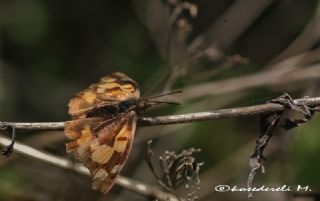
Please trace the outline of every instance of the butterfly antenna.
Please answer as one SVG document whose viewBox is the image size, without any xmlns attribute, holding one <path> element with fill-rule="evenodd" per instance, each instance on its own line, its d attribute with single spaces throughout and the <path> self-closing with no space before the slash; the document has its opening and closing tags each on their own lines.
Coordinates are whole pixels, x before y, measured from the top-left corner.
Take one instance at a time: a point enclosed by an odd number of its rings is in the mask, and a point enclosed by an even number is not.
<svg viewBox="0 0 320 201">
<path fill-rule="evenodd" d="M 162 94 L 147 98 L 147 100 L 153 99 L 161 97 L 170 95 L 180 93 L 183 91 L 174 91 L 172 92 Z"/>
<path fill-rule="evenodd" d="M 180 103 L 174 102 L 160 101 L 150 101 L 151 103 L 162 104 L 176 105 L 180 105 Z"/>
</svg>

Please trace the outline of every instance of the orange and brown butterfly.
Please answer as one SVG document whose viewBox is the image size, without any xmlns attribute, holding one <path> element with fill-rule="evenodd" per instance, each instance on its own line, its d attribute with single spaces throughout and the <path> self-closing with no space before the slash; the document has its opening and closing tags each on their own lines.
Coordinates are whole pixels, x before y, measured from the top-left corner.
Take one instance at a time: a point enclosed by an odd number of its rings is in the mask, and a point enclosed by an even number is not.
<svg viewBox="0 0 320 201">
<path fill-rule="evenodd" d="M 75 154 L 76 159 L 80 160 L 89 170 L 93 181 L 92 188 L 101 192 L 107 193 L 113 185 L 117 176 L 121 170 L 129 155 L 135 133 L 137 118 L 137 113 L 155 104 L 164 102 L 156 101 L 151 101 L 140 98 L 140 92 L 137 83 L 123 73 L 117 72 L 101 78 L 100 82 L 92 85 L 88 88 L 76 94 L 69 102 L 69 113 L 73 120 L 65 122 L 65 134 L 70 141 L 66 144 L 66 150 Z"/>
</svg>

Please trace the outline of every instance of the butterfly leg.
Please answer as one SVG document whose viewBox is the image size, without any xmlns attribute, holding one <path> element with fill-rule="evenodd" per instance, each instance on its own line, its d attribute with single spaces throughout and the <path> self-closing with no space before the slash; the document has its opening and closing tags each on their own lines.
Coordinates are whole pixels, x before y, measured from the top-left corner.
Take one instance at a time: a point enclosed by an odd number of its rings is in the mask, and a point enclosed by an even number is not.
<svg viewBox="0 0 320 201">
<path fill-rule="evenodd" d="M 107 125 L 113 122 L 117 119 L 121 118 L 126 115 L 126 113 L 122 113 L 122 114 L 115 116 L 111 118 L 105 120 L 101 122 L 94 127 L 94 131 L 98 131 L 103 128 Z"/>
</svg>

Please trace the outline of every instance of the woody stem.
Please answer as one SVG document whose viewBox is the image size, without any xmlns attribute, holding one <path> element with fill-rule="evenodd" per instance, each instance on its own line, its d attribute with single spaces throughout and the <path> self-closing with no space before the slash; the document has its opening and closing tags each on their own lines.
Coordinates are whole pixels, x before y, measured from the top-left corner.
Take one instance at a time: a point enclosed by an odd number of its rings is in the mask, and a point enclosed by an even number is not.
<svg viewBox="0 0 320 201">
<path fill-rule="evenodd" d="M 193 113 L 173 115 L 162 116 L 154 117 L 142 117 L 138 119 L 138 126 L 149 126 L 164 125 L 173 124 L 188 123 L 209 120 L 224 118 L 243 117 L 263 114 L 273 112 L 285 111 L 285 107 L 279 104 L 273 103 L 264 103 L 266 104 L 255 105 L 243 107 L 239 107 L 227 109 L 222 109 L 210 111 Z M 19 130 L 64 130 L 64 122 L 7 122 L 0 122 L 2 126 L 10 125 L 14 127 Z M 320 106 L 320 97 L 309 98 L 305 97 L 307 98 L 295 99 L 294 103 L 298 105 L 315 106 Z"/>
</svg>

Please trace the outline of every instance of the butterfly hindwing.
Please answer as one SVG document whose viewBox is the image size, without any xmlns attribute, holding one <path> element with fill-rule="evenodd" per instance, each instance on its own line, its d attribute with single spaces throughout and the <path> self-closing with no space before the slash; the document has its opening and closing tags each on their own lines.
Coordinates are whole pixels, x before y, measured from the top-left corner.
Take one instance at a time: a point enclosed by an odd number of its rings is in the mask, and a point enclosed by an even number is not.
<svg viewBox="0 0 320 201">
<path fill-rule="evenodd" d="M 93 140 L 95 138 L 94 129 L 102 120 L 103 122 L 103 118 L 99 117 L 97 118 L 91 118 L 81 119 L 70 121 L 65 122 L 65 133 L 67 137 L 67 138 L 71 141 L 66 144 L 66 149 L 68 153 L 75 151 L 79 151 L 79 147 L 87 146 L 89 142 Z M 75 152 L 76 156 L 80 161 L 82 159 L 78 157 L 81 155 L 83 155 L 86 153 L 81 153 Z"/>
<path fill-rule="evenodd" d="M 101 78 L 99 83 L 93 84 L 88 88 L 76 94 L 75 97 L 70 100 L 69 105 L 69 113 L 71 116 L 79 118 L 82 117 L 81 115 L 91 110 L 109 105 L 115 105 L 121 101 L 124 101 L 130 99 L 138 99 L 140 95 L 140 91 L 139 91 L 137 83 L 133 80 L 124 74 L 119 72 L 117 72 Z"/>
<path fill-rule="evenodd" d="M 96 190 L 99 190 L 104 193 L 107 193 L 114 183 L 117 175 L 118 175 L 127 159 L 131 149 L 136 126 L 136 113 L 133 111 L 121 114 L 111 119 L 103 119 L 102 117 L 94 118 L 79 119 L 67 122 L 65 125 L 65 132 L 67 136 L 71 141 L 66 145 L 69 152 L 74 152 L 76 156 L 90 171 L 93 181 L 92 187 Z"/>
</svg>

